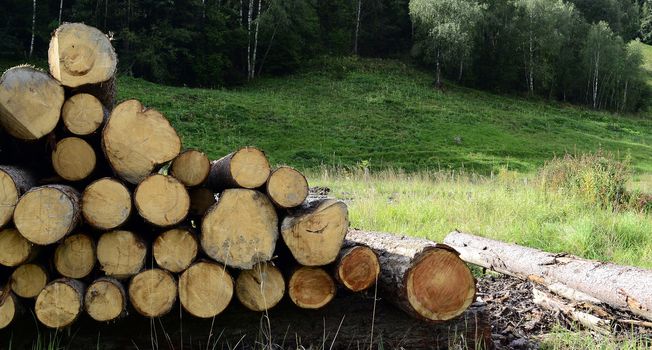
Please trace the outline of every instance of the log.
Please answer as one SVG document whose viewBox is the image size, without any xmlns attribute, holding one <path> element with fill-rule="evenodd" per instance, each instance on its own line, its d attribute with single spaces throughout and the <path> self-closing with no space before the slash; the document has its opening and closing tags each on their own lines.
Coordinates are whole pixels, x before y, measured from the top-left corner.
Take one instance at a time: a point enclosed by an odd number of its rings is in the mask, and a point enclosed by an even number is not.
<svg viewBox="0 0 652 350">
<path fill-rule="evenodd" d="M 283 166 L 274 170 L 270 175 L 266 183 L 266 192 L 274 204 L 281 208 L 292 208 L 301 205 L 306 199 L 309 193 L 309 187 L 305 176 L 298 171 L 290 167 Z"/>
<path fill-rule="evenodd" d="M 65 278 L 61 278 L 50 283 L 39 293 L 34 307 L 37 318 L 41 323 L 48 327 L 57 329 L 69 326 L 79 317 L 83 310 L 83 302 L 85 289 L 83 283 L 77 280 Z"/>
<path fill-rule="evenodd" d="M 125 185 L 113 178 L 102 178 L 94 182 L 87 186 L 82 195 L 82 213 L 86 222 L 95 228 L 106 231 L 115 229 L 125 224 L 130 216 L 132 208 L 132 199 L 131 194 Z"/>
<path fill-rule="evenodd" d="M 446 237 L 445 242 L 458 250 L 465 261 L 505 274 L 519 278 L 532 281 L 545 286 L 555 283 L 559 283 L 597 299 L 617 309 L 633 313 L 652 321 L 652 271 L 628 266 L 621 266 L 610 263 L 587 260 L 567 254 L 550 253 L 513 244 L 509 244 L 460 232 L 454 231 Z"/>
<path fill-rule="evenodd" d="M 334 199 L 317 199 L 308 201 L 298 208 L 291 210 L 283 220 L 281 226 L 281 233 L 284 241 L 294 257 L 302 266 L 322 266 L 334 262 L 340 252 L 349 224 L 347 207 L 345 203 Z"/>
<path fill-rule="evenodd" d="M 211 207 L 202 222 L 201 246 L 208 256 L 225 265 L 242 269 L 251 269 L 256 263 L 269 261 L 273 256 L 278 236 L 278 219 L 274 206 L 264 194 L 253 190 L 245 189 L 227 189 L 221 195 L 217 203 Z"/>
<path fill-rule="evenodd" d="M 1 290 L 0 293 L 0 330 L 4 329 L 10 326 L 16 317 L 18 310 L 18 301 L 14 295 L 8 291 Z"/>
<path fill-rule="evenodd" d="M 47 185 L 32 189 L 22 196 L 16 206 L 13 218 L 15 226 L 23 236 L 31 242 L 40 245 L 45 245 L 56 243 L 75 229 L 81 220 L 80 195 L 73 187 L 62 185 Z"/>
<path fill-rule="evenodd" d="M 148 176 L 158 166 L 174 159 L 181 152 L 181 141 L 175 130 L 163 114 L 153 109 L 146 109 L 138 100 L 128 100 L 116 106 L 111 113 L 102 133 L 102 147 L 109 163 L 118 176 L 132 184 L 138 184 Z"/>
<path fill-rule="evenodd" d="M 177 297 L 177 286 L 173 277 L 169 272 L 159 269 L 151 269 L 142 272 L 133 277 L 129 285 L 129 300 L 136 311 L 140 314 L 146 317 L 159 317 L 165 315 L 172 309 Z"/>
<path fill-rule="evenodd" d="M 54 264 L 58 273 L 65 277 L 76 279 L 80 279 L 89 275 L 92 271 L 95 265 L 96 259 L 96 250 L 94 240 L 89 236 L 82 233 L 67 236 L 57 247 L 54 254 Z"/>
<path fill-rule="evenodd" d="M 18 296 L 24 298 L 36 298 L 39 294 L 48 283 L 48 275 L 45 269 L 41 265 L 33 264 L 25 264 L 20 266 L 15 270 L 13 272 L 10 278 L 11 284 L 11 290 Z"/>
<path fill-rule="evenodd" d="M 19 199 L 23 194 L 36 185 L 36 179 L 30 171 L 21 167 L 9 166 L 0 165 L 0 186 L 3 190 L 0 193 L 0 229 L 11 221 L 15 207 Z"/>
<path fill-rule="evenodd" d="M 123 286 L 118 280 L 111 278 L 104 277 L 96 280 L 87 288 L 84 299 L 84 306 L 87 313 L 91 318 L 99 322 L 107 322 L 115 320 L 125 316 L 127 312 L 127 304 L 126 293 Z"/>
<path fill-rule="evenodd" d="M 58 175 L 65 180 L 70 181 L 78 181 L 83 180 L 90 176 L 95 169 L 97 160 L 95 152 L 91 145 L 82 139 L 77 137 L 69 137 L 61 140 L 57 143 L 51 157 L 53 168 Z"/>
<path fill-rule="evenodd" d="M 32 259 L 37 254 L 37 247 L 35 246 L 21 235 L 15 228 L 7 228 L 3 229 L 0 229 L 0 264 L 9 267 L 15 267 L 25 263 Z"/>
<path fill-rule="evenodd" d="M 459 316 L 471 305 L 475 298 L 476 289 L 475 280 L 469 268 L 459 257 L 457 252 L 451 247 L 424 239 L 414 238 L 383 233 L 367 232 L 356 230 L 350 230 L 346 238 L 353 243 L 368 246 L 378 255 L 381 266 L 381 272 L 378 281 L 382 295 L 403 310 L 416 317 L 427 320 L 438 322 L 447 321 Z"/>
<path fill-rule="evenodd" d="M 333 300 L 336 294 L 336 287 L 333 279 L 324 269 L 317 267 L 312 267 L 304 266 L 297 269 L 292 273 L 288 283 L 288 294 L 293 303 L 299 307 L 305 309 L 318 309 L 323 307 Z"/>
<path fill-rule="evenodd" d="M 135 206 L 140 216 L 150 223 L 160 227 L 168 227 L 178 224 L 185 219 L 188 214 L 190 206 L 190 198 L 186 189 L 175 177 L 156 174 L 148 177 L 139 184 L 134 193 L 134 200 Z"/>
<path fill-rule="evenodd" d="M 147 253 L 147 245 L 137 235 L 130 231 L 120 230 L 103 233 L 98 240 L 97 249 L 97 259 L 102 269 L 107 276 L 113 277 L 119 279 L 124 279 L 133 276 L 142 270 L 145 265 L 145 260 Z"/>
<path fill-rule="evenodd" d="M 179 296 L 181 304 L 185 310 L 195 317 L 204 318 L 211 318 L 223 312 L 229 304 L 232 298 L 234 289 L 233 280 L 229 273 L 223 265 L 214 263 L 204 262 L 198 262 L 182 273 L 179 279 Z"/>
<path fill-rule="evenodd" d="M 211 166 L 209 158 L 201 151 L 191 149 L 183 152 L 177 156 L 170 167 L 171 175 L 177 179 L 187 187 L 194 187 L 203 184 L 207 179 L 210 172 Z"/>
<path fill-rule="evenodd" d="M 541 291 L 536 288 L 533 288 L 533 303 L 559 316 L 564 315 L 571 323 L 575 323 L 603 335 L 610 335 L 611 333 L 609 321 L 600 318 L 589 313 L 578 310 L 577 308 L 560 299 L 548 293 Z"/>
<path fill-rule="evenodd" d="M 285 281 L 282 274 L 279 269 L 270 263 L 259 263 L 251 269 L 242 271 L 239 275 L 236 281 L 235 286 L 236 295 L 238 299 L 247 309 L 258 312 L 266 311 L 277 305 L 281 300 L 285 293 Z"/>
<path fill-rule="evenodd" d="M 90 135 L 98 131 L 104 120 L 108 118 L 108 111 L 96 97 L 90 94 L 84 93 L 78 93 L 67 99 L 63 105 L 61 116 L 64 125 L 69 132 L 78 136 L 85 136 Z"/>
<path fill-rule="evenodd" d="M 352 292 L 361 292 L 374 286 L 380 274 L 381 268 L 379 258 L 373 250 L 365 246 L 353 246 L 342 250 L 335 264 L 335 279 L 348 290 Z"/>
<path fill-rule="evenodd" d="M 216 198 L 214 193 L 209 189 L 201 187 L 197 188 L 189 189 L 190 203 L 189 215 L 197 217 L 203 217 L 208 209 L 216 203 Z"/>
<path fill-rule="evenodd" d="M 154 242 L 152 248 L 154 257 L 158 266 L 173 273 L 179 273 L 185 270 L 192 264 L 196 257 L 198 252 L 198 243 L 194 235 L 187 229 L 176 228 L 167 231 L 158 236 Z"/>
<path fill-rule="evenodd" d="M 264 185 L 270 174 L 270 167 L 266 156 L 262 151 L 254 147 L 245 147 L 222 158 L 213 162 L 207 184 L 209 188 L 215 192 L 219 192 L 229 188 L 244 188 L 251 189 L 258 188 Z"/>
<path fill-rule="evenodd" d="M 11 136 L 23 140 L 37 140 L 51 133 L 55 128 L 60 118 L 60 113 L 64 100 L 64 88 L 54 79 L 46 73 L 28 66 L 19 66 L 7 70 L 0 79 L 0 123 Z"/>
</svg>

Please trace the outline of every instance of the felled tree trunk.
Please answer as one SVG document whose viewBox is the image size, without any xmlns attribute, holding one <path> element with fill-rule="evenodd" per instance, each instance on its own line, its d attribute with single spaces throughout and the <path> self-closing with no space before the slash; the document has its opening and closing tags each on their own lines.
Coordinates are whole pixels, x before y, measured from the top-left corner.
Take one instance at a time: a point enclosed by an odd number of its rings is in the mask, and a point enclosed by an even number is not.
<svg viewBox="0 0 652 350">
<path fill-rule="evenodd" d="M 209 188 L 216 192 L 220 192 L 225 189 L 232 188 L 243 188 L 254 189 L 263 186 L 268 179 L 270 172 L 270 168 L 266 155 L 260 150 L 253 147 L 245 147 L 222 158 L 213 162 L 207 184 Z"/>
<path fill-rule="evenodd" d="M 305 266 L 297 269 L 292 273 L 288 283 L 288 294 L 290 298 L 298 307 L 306 309 L 318 309 L 323 307 L 332 301 L 336 294 L 336 287 L 333 279 L 324 269 L 317 267 L 309 267 Z"/>
<path fill-rule="evenodd" d="M 176 301 L 177 295 L 177 285 L 174 278 L 169 272 L 159 269 L 151 269 L 142 272 L 134 276 L 130 282 L 128 293 L 131 304 L 138 313 L 146 317 L 159 317 L 168 313 L 172 308 Z"/>
<path fill-rule="evenodd" d="M 95 265 L 96 259 L 96 252 L 94 239 L 85 234 L 75 234 L 67 237 L 59 244 L 54 253 L 54 261 L 55 269 L 64 277 L 80 279 L 89 275 L 92 271 Z"/>
<path fill-rule="evenodd" d="M 309 193 L 309 187 L 305 176 L 298 171 L 290 167 L 284 166 L 272 171 L 267 181 L 265 186 L 267 194 L 274 204 L 281 208 L 292 208 L 301 205 L 305 200 Z"/>
<path fill-rule="evenodd" d="M 368 289 L 374 285 L 379 277 L 381 268 L 379 259 L 375 252 L 368 247 L 359 245 L 343 249 L 340 254 L 335 264 L 335 277 L 338 282 L 351 292 L 360 292 Z"/>
<path fill-rule="evenodd" d="M 74 135 L 83 136 L 91 135 L 96 132 L 108 117 L 108 111 L 96 97 L 90 94 L 82 93 L 71 96 L 66 100 L 63 106 L 61 116 L 63 122 L 67 130 Z"/>
<path fill-rule="evenodd" d="M 102 230 L 111 230 L 119 227 L 126 223 L 130 216 L 132 209 L 132 197 L 130 192 L 126 186 L 118 180 L 111 178 L 103 178 L 94 182 L 87 186 L 82 195 L 82 213 L 86 222 L 95 228 Z"/>
<path fill-rule="evenodd" d="M 145 260 L 147 253 L 147 246 L 142 239 L 131 231 L 118 230 L 105 233 L 100 236 L 97 246 L 97 258 L 101 268 L 105 273 L 108 276 L 120 279 L 126 279 L 136 274 L 142 270 L 145 265 Z"/>
<path fill-rule="evenodd" d="M 37 247 L 27 240 L 14 228 L 6 228 L 4 229 L 0 229 L 0 264 L 9 267 L 14 267 L 26 263 L 34 257 L 38 251 Z"/>
<path fill-rule="evenodd" d="M 158 266 L 173 273 L 180 273 L 187 269 L 194 261 L 198 253 L 198 243 L 196 238 L 189 230 L 178 228 L 169 230 L 163 233 L 156 238 L 152 245 L 153 255 Z"/>
<path fill-rule="evenodd" d="M 206 318 L 211 318 L 218 315 L 224 311 L 229 304 L 234 294 L 234 285 L 233 280 L 226 267 L 220 264 L 205 262 L 198 262 L 182 273 L 179 278 L 179 297 L 181 304 L 185 310 L 195 317 Z"/>
<path fill-rule="evenodd" d="M 207 156 L 201 151 L 191 149 L 183 152 L 173 161 L 170 170 L 171 175 L 177 179 L 187 187 L 194 187 L 203 184 L 208 178 L 211 168 L 210 162 Z"/>
<path fill-rule="evenodd" d="M 19 199 L 23 194 L 36 185 L 36 177 L 29 171 L 21 167 L 9 166 L 0 165 L 0 188 L 4 188 L 0 193 L 0 228 L 1 228 L 11 221 L 15 207 Z"/>
<path fill-rule="evenodd" d="M 285 293 L 285 280 L 280 270 L 270 263 L 261 263 L 256 265 L 252 269 L 242 271 L 237 278 L 235 288 L 237 298 L 244 306 L 253 311 L 266 311 L 277 305 L 281 300 Z"/>
<path fill-rule="evenodd" d="M 40 322 L 50 328 L 62 328 L 71 325 L 79 316 L 83 310 L 83 304 L 85 288 L 83 284 L 78 280 L 63 278 L 49 283 L 38 295 L 34 309 L 37 317 Z"/>
<path fill-rule="evenodd" d="M 11 290 L 18 296 L 24 298 L 35 298 L 48 283 L 48 276 L 47 272 L 43 266 L 36 264 L 24 264 L 15 269 L 11 275 L 10 279 L 11 285 Z"/>
<path fill-rule="evenodd" d="M 92 174 L 96 167 L 97 159 L 94 149 L 89 143 L 78 137 L 69 137 L 61 140 L 56 144 L 51 157 L 53 168 L 58 175 L 65 180 L 70 181 L 77 181 L 84 180 Z"/>
<path fill-rule="evenodd" d="M 111 278 L 104 277 L 98 279 L 91 283 L 86 291 L 84 302 L 85 309 L 88 315 L 95 320 L 101 322 L 106 322 L 118 319 L 126 315 L 127 305 L 126 293 L 124 287 L 118 280 Z"/>
<path fill-rule="evenodd" d="M 151 224 L 161 227 L 169 227 L 180 223 L 188 214 L 190 206 L 190 198 L 186 189 L 175 177 L 156 174 L 148 177 L 140 183 L 134 192 L 134 203 L 137 210 L 141 217 Z"/>
<path fill-rule="evenodd" d="M 10 326 L 17 316 L 19 306 L 19 302 L 15 296 L 10 292 L 2 288 L 0 291 L 0 330 L 1 330 Z"/>
</svg>

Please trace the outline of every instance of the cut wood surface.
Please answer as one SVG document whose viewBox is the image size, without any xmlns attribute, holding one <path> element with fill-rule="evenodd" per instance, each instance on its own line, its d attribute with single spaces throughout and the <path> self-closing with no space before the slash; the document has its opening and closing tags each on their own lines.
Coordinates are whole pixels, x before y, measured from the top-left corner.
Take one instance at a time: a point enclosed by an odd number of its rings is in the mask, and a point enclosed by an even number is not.
<svg viewBox="0 0 652 350">
<path fill-rule="evenodd" d="M 23 140 L 36 140 L 52 132 L 60 119 L 60 113 L 64 100 L 64 88 L 48 74 L 28 66 L 19 66 L 7 70 L 0 79 L 0 123 L 11 136 Z"/>
<path fill-rule="evenodd" d="M 80 221 L 81 214 L 80 201 L 80 195 L 73 187 L 62 185 L 48 185 L 34 188 L 21 197 L 15 209 L 13 218 L 15 226 L 24 237 L 33 243 L 41 245 L 47 245 L 57 242 L 74 230 Z"/>
<path fill-rule="evenodd" d="M 73 134 L 80 136 L 85 136 L 96 132 L 108 116 L 108 113 L 100 101 L 94 95 L 84 93 L 74 95 L 66 100 L 63 106 L 61 117 L 67 130 Z"/>
<path fill-rule="evenodd" d="M 360 292 L 368 289 L 374 285 L 379 277 L 381 266 L 377 255 L 373 250 L 365 246 L 354 246 L 342 250 L 335 264 L 335 276 L 337 281 L 347 289 L 353 292 Z"/>
<path fill-rule="evenodd" d="M 334 199 L 314 199 L 306 202 L 302 206 L 290 211 L 282 221 L 281 232 L 283 239 L 294 257 L 301 265 L 310 266 L 322 266 L 334 262 L 340 252 L 344 238 L 349 227 L 348 210 L 345 203 Z"/>
<path fill-rule="evenodd" d="M 171 176 L 167 176 L 159 174 L 156 174 L 148 177 L 139 184 L 134 193 L 134 202 L 137 210 L 141 217 L 151 224 L 161 227 L 168 227 L 179 223 L 187 217 L 190 206 L 190 198 L 186 189 L 178 180 Z"/>
<path fill-rule="evenodd" d="M 81 23 L 65 23 L 57 28 L 51 37 L 48 53 L 48 59 L 51 75 L 65 86 L 74 88 L 85 85 L 101 83 L 111 79 L 115 75 L 117 66 L 117 57 L 109 38 L 99 30 Z"/>
<path fill-rule="evenodd" d="M 0 229 L 0 265 L 11 267 L 14 267 L 25 263 L 33 257 L 36 251 L 36 247 L 22 236 L 15 228 L 6 228 L 4 229 Z"/>
<path fill-rule="evenodd" d="M 298 171 L 290 167 L 284 166 L 276 169 L 271 173 L 266 183 L 266 191 L 271 200 L 278 206 L 282 208 L 292 208 L 301 205 L 305 200 L 309 193 L 309 187 L 305 176 Z"/>
<path fill-rule="evenodd" d="M 474 300 L 476 291 L 475 280 L 469 268 L 459 257 L 457 252 L 448 246 L 434 243 L 428 240 L 375 232 L 367 232 L 356 230 L 350 230 L 346 238 L 350 242 L 367 246 L 373 250 L 378 255 L 381 265 L 381 272 L 378 282 L 383 292 L 383 296 L 405 311 L 423 319 L 434 321 L 448 321 L 462 314 L 471 304 Z"/>
<path fill-rule="evenodd" d="M 203 184 L 207 179 L 210 172 L 211 166 L 209 158 L 201 151 L 191 149 L 183 152 L 173 160 L 170 170 L 172 176 L 173 176 L 186 186 L 191 187 L 197 186 Z"/>
<path fill-rule="evenodd" d="M 102 134 L 102 146 L 107 159 L 114 170 L 121 178 L 133 184 L 137 184 L 143 180 L 158 166 L 174 159 L 181 151 L 181 142 L 175 130 L 167 119 L 159 112 L 153 109 L 146 109 L 138 100 L 128 100 L 116 106 L 111 113 Z"/>
<path fill-rule="evenodd" d="M 43 266 L 35 264 L 24 264 L 15 269 L 12 274 L 10 279 L 11 281 L 11 290 L 18 296 L 24 298 L 35 298 L 48 283 L 48 274 Z"/>
<path fill-rule="evenodd" d="M 87 288 L 84 300 L 84 307 L 88 315 L 93 319 L 97 321 L 104 322 L 112 321 L 126 315 L 127 302 L 125 289 L 120 282 L 114 279 L 105 277 L 96 280 Z"/>
<path fill-rule="evenodd" d="M 90 184 L 84 191 L 82 195 L 82 211 L 85 221 L 92 226 L 101 230 L 111 230 L 121 226 L 127 221 L 130 215 L 132 207 L 132 200 L 131 195 L 126 186 L 116 179 L 108 178 L 102 178 Z"/>
<path fill-rule="evenodd" d="M 8 327 L 14 320 L 16 316 L 17 312 L 17 302 L 18 302 L 14 296 L 6 291 L 0 291 L 0 330 Z"/>
<path fill-rule="evenodd" d="M 211 318 L 223 312 L 230 302 L 233 296 L 234 290 L 233 280 L 229 273 L 223 265 L 214 263 L 204 262 L 198 262 L 182 273 L 179 278 L 179 296 L 181 304 L 185 310 L 194 316 L 202 318 Z"/>
<path fill-rule="evenodd" d="M 225 189 L 230 188 L 246 188 L 251 189 L 258 188 L 264 185 L 270 174 L 270 166 L 266 156 L 262 151 L 254 147 L 245 147 L 222 158 L 212 163 L 208 183 L 209 188 L 216 192 L 220 192 Z"/>
<path fill-rule="evenodd" d="M 336 296 L 336 287 L 333 279 L 324 269 L 317 267 L 309 267 L 305 266 L 297 269 L 292 273 L 288 283 L 288 294 L 290 298 L 298 307 L 306 309 L 318 309 L 328 304 Z"/>
<path fill-rule="evenodd" d="M 57 271 L 64 277 L 79 279 L 88 276 L 94 268 L 96 260 L 96 252 L 94 240 L 89 236 L 82 233 L 67 236 L 57 247 L 54 254 L 54 264 Z"/>
<path fill-rule="evenodd" d="M 133 277 L 129 285 L 129 300 L 136 311 L 142 315 L 148 317 L 159 317 L 165 315 L 172 309 L 177 297 L 177 286 L 173 277 L 169 272 L 159 269 L 151 269 L 142 272 Z"/>
<path fill-rule="evenodd" d="M 534 303 L 560 317 L 571 323 L 575 323 L 603 335 L 609 335 L 611 334 L 609 321 L 598 317 L 589 313 L 579 310 L 565 301 L 550 294 L 539 290 L 536 288 L 532 289 Z"/>
<path fill-rule="evenodd" d="M 11 221 L 15 207 L 21 195 L 28 191 L 30 189 L 35 186 L 36 180 L 32 173 L 27 169 L 20 167 L 0 165 L 0 187 L 3 191 L 0 191 L 0 228 L 1 228 Z"/>
<path fill-rule="evenodd" d="M 597 299 L 615 308 L 631 312 L 652 321 L 652 271 L 634 267 L 624 266 L 603 262 L 587 260 L 566 254 L 550 253 L 513 244 L 505 243 L 456 231 L 451 233 L 446 237 L 445 242 L 458 250 L 465 261 L 505 274 L 523 279 L 527 279 L 543 285 L 558 283 Z"/>
<path fill-rule="evenodd" d="M 244 306 L 253 311 L 265 311 L 271 309 L 279 303 L 285 294 L 285 280 L 280 270 L 270 263 L 259 263 L 249 270 L 245 270 L 240 273 L 236 281 L 235 289 L 237 298 Z"/>
<path fill-rule="evenodd" d="M 176 228 L 167 231 L 159 235 L 153 243 L 152 249 L 154 257 L 158 266 L 171 272 L 175 273 L 179 273 L 185 270 L 192 264 L 196 257 L 198 252 L 198 243 L 194 235 L 187 229 Z"/>
<path fill-rule="evenodd" d="M 94 170 L 96 166 L 97 158 L 94 150 L 91 145 L 82 139 L 77 137 L 69 137 L 61 140 L 57 143 L 52 153 L 52 164 L 55 172 L 65 180 L 70 181 L 78 181 L 87 178 Z"/>
<path fill-rule="evenodd" d="M 206 211 L 216 203 L 216 199 L 215 195 L 211 190 L 207 188 L 200 187 L 198 188 L 194 188 L 189 190 L 190 201 L 190 205 L 189 214 L 193 216 L 197 216 L 201 217 L 205 215 Z"/>
<path fill-rule="evenodd" d="M 264 194 L 257 191 L 245 189 L 228 189 L 221 194 L 217 203 L 209 209 L 202 222 L 201 244 L 204 251 L 208 256 L 228 266 L 243 269 L 251 269 L 256 263 L 268 261 L 272 258 L 278 236 L 278 219 L 274 206 Z"/>
<path fill-rule="evenodd" d="M 120 230 L 103 233 L 98 240 L 97 249 L 97 258 L 102 270 L 109 276 L 120 279 L 127 278 L 136 274 L 142 270 L 145 264 L 145 260 L 147 253 L 147 246 L 136 234 L 130 231 Z"/>
<path fill-rule="evenodd" d="M 80 281 L 72 279 L 62 278 L 49 283 L 39 294 L 36 300 L 35 309 L 35 314 L 40 322 L 50 328 L 62 328 L 71 325 L 79 316 L 83 312 L 84 286 Z"/>
</svg>

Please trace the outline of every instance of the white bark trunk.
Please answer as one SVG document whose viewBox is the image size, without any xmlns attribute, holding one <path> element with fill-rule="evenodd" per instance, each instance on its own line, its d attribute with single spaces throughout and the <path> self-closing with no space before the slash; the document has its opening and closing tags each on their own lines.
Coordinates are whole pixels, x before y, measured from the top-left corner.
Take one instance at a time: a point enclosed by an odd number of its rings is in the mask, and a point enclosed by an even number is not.
<svg viewBox="0 0 652 350">
<path fill-rule="evenodd" d="M 33 53 L 34 44 L 35 36 L 35 27 L 36 15 L 36 11 L 37 1 L 33 0 L 33 5 L 32 24 L 32 30 L 31 37 L 29 55 L 30 59 Z"/>
<path fill-rule="evenodd" d="M 357 12 L 356 19 L 356 24 L 354 42 L 354 54 L 357 55 L 358 53 L 358 44 L 359 30 L 360 24 L 361 12 L 362 0 L 358 0 Z"/>
<path fill-rule="evenodd" d="M 247 72 L 248 80 L 251 74 L 251 24 L 252 18 L 253 4 L 253 0 L 249 0 L 248 14 L 247 21 L 248 44 L 247 47 Z"/>
<path fill-rule="evenodd" d="M 528 86 L 530 94 L 533 94 L 534 85 L 533 80 L 534 73 L 533 70 L 534 62 L 533 64 L 534 49 L 534 45 L 533 30 L 532 25 L 533 27 L 533 15 L 531 12 L 530 16 L 530 20 L 529 41 L 529 83 L 528 81 L 529 86 Z"/>
<path fill-rule="evenodd" d="M 61 25 L 62 21 L 62 14 L 63 2 L 65 1 L 61 0 L 60 1 L 60 6 L 59 11 L 58 24 Z"/>
<path fill-rule="evenodd" d="M 258 42 L 259 26 L 261 19 L 261 10 L 262 0 L 258 0 L 258 7 L 256 23 L 255 32 L 252 61 L 251 73 L 250 79 L 255 79 L 256 65 L 257 52 Z"/>
<path fill-rule="evenodd" d="M 600 53 L 598 50 L 595 55 L 594 77 L 593 82 L 593 109 L 597 108 L 598 97 L 599 79 L 599 67 Z"/>
</svg>

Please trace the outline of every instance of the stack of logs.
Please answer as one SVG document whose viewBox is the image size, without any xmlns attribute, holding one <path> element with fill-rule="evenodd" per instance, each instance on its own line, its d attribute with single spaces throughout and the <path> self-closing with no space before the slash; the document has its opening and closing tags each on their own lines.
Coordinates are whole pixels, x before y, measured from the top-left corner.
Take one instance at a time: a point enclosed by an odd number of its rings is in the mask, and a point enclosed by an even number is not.
<svg viewBox="0 0 652 350">
<path fill-rule="evenodd" d="M 198 318 L 212 318 L 223 312 L 234 298 L 251 311 L 262 312 L 274 307 L 287 295 L 298 308 L 319 309 L 331 302 L 338 291 L 363 292 L 378 283 L 382 297 L 420 319 L 446 322 L 463 314 L 475 299 L 475 279 L 453 249 L 424 240 L 349 230 L 347 205 L 339 200 L 309 196 L 308 181 L 299 171 L 285 165 L 272 170 L 264 153 L 255 147 L 245 147 L 212 162 L 201 150 L 182 150 L 181 138 L 163 114 L 132 99 L 116 104 L 116 55 L 108 37 L 96 29 L 82 24 L 64 24 L 53 33 L 49 50 L 49 74 L 26 65 L 6 70 L 0 81 L 0 195 L 0 311 L 0 329 L 8 326 L 25 306 L 32 306 L 37 319 L 48 328 L 61 328 L 71 325 L 83 312 L 100 323 L 119 319 L 131 310 L 149 318 L 168 314 L 178 299 L 184 311 Z"/>
</svg>

